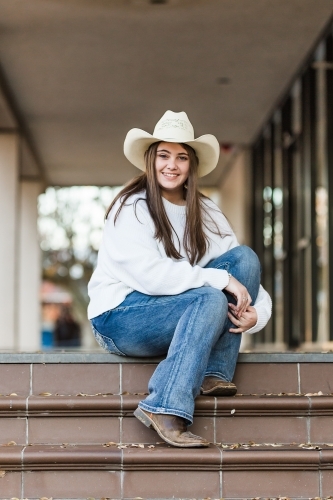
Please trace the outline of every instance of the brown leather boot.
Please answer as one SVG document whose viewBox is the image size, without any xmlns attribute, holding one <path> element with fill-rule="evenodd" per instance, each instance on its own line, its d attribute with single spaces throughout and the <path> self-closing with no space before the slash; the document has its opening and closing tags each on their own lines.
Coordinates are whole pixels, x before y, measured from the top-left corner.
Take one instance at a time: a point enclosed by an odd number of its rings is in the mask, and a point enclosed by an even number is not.
<svg viewBox="0 0 333 500">
<path fill-rule="evenodd" d="M 207 376 L 204 380 L 201 387 L 201 394 L 208 396 L 233 396 L 237 393 L 237 389 L 236 385 L 231 382 L 224 381 L 216 377 L 211 376 Z"/>
<path fill-rule="evenodd" d="M 171 445 L 184 448 L 197 447 L 208 447 L 209 443 L 208 441 L 187 431 L 187 427 L 185 419 L 174 415 L 150 413 L 140 408 L 137 408 L 134 413 L 135 417 L 139 419 L 142 423 L 148 427 L 152 427 L 164 441 Z"/>
</svg>

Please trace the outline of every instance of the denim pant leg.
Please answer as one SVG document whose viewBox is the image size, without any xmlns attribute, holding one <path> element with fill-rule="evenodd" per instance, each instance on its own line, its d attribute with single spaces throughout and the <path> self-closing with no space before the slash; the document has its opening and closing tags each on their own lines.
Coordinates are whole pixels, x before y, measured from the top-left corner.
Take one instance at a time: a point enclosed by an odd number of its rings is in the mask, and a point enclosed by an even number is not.
<svg viewBox="0 0 333 500">
<path fill-rule="evenodd" d="M 213 346 L 221 335 L 223 326 L 226 320 L 228 307 L 225 295 L 218 290 L 210 287 L 203 287 L 192 291 L 199 294 L 194 302 L 186 309 L 177 326 L 165 360 L 158 365 L 149 383 L 149 396 L 139 406 L 143 409 L 153 412 L 174 414 L 184 417 L 190 424 L 193 420 L 194 400 L 198 394 L 204 377 L 209 357 Z M 182 407 L 187 409 L 180 414 L 177 409 Z"/>
<path fill-rule="evenodd" d="M 138 404 L 141 408 L 150 412 L 177 415 L 186 419 L 190 424 L 193 420 L 194 400 L 199 393 L 201 384 L 204 377 L 211 350 L 221 335 L 227 317 L 228 305 L 226 296 L 220 290 L 209 287 L 201 287 L 173 296 L 149 296 L 136 292 L 130 293 L 120 306 L 93 319 L 91 323 L 105 346 L 110 346 L 110 350 L 117 350 L 124 355 L 141 356 L 150 356 L 167 354 L 166 359 L 160 362 L 149 382 L 149 396 Z"/>
<path fill-rule="evenodd" d="M 258 258 L 254 251 L 246 246 L 238 246 L 219 257 L 211 261 L 206 267 L 211 268 L 218 268 L 226 270 L 246 287 L 252 299 L 252 306 L 257 297 L 259 289 L 261 268 Z M 213 348 L 207 366 L 206 375 L 215 376 L 227 381 L 232 381 L 236 367 L 242 334 L 229 332 L 229 329 L 235 327 L 227 317 L 227 319 L 223 329 L 223 333 Z M 234 298 L 226 292 L 225 293 L 229 302 L 236 302 Z"/>
</svg>

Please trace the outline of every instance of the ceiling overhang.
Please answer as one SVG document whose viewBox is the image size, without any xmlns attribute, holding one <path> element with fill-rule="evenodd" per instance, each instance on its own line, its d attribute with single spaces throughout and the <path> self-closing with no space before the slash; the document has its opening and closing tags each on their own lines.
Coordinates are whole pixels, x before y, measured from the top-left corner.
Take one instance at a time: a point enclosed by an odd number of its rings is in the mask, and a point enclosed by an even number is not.
<svg viewBox="0 0 333 500">
<path fill-rule="evenodd" d="M 0 59 L 4 74 L 28 137 L 27 141 L 42 165 L 48 182 L 55 185 L 121 185 L 139 172 L 123 157 L 122 147 L 124 138 L 129 128 L 138 127 L 152 133 L 155 124 L 166 110 L 186 111 L 194 127 L 196 136 L 212 132 L 221 143 L 240 146 L 250 144 L 280 96 L 314 45 L 333 13 L 333 0 L 207 0 L 172 0 L 159 4 L 145 0 L 5 0 L 0 0 Z M 15 128 L 16 124 L 6 102 L 0 95 L 0 128 Z M 223 154 L 217 170 L 202 180 L 203 185 L 217 184 L 227 159 Z M 33 162 L 26 160 L 26 173 L 34 175 Z"/>
</svg>

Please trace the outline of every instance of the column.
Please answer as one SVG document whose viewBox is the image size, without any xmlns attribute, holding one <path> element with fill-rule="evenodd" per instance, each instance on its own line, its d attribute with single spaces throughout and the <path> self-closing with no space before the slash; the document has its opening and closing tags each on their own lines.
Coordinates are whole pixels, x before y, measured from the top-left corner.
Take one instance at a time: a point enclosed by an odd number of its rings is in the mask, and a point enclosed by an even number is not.
<svg viewBox="0 0 333 500">
<path fill-rule="evenodd" d="M 14 349 L 16 346 L 16 326 L 15 322 L 17 304 L 15 300 L 16 276 L 17 234 L 17 218 L 18 182 L 19 169 L 18 166 L 18 136 L 14 133 L 0 133 L 0 315 L 1 319 L 0 334 L 0 349 Z"/>
<path fill-rule="evenodd" d="M 18 338 L 17 347 L 19 351 L 35 351 L 40 349 L 40 302 L 39 298 L 41 275 L 41 268 L 40 249 L 38 241 L 37 220 L 37 198 L 41 191 L 41 187 L 40 182 L 29 180 L 20 181 L 19 196 L 18 253 L 17 252 L 18 264 L 17 297 L 17 324 Z"/>
<path fill-rule="evenodd" d="M 220 187 L 222 211 L 228 218 L 236 234 L 240 244 L 246 244 L 251 246 L 251 237 L 250 233 L 251 223 L 251 209 L 250 205 L 251 201 L 251 188 L 250 150 L 244 147 L 236 156 L 229 170 L 228 174 L 224 179 L 224 183 Z M 253 344 L 253 335 L 243 334 L 240 350 L 244 351 L 251 348 Z"/>
</svg>

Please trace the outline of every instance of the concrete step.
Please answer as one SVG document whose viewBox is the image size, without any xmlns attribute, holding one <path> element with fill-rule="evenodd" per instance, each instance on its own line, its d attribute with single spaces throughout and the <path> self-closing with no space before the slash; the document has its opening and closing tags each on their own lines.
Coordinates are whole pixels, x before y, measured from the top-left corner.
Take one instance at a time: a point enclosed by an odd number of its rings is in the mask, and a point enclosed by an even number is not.
<svg viewBox="0 0 333 500">
<path fill-rule="evenodd" d="M 251 498 L 255 497 L 322 498 L 331 494 L 333 487 L 333 450 L 327 447 L 313 446 L 309 449 L 292 446 L 278 448 L 270 446 L 262 447 L 251 446 L 234 449 L 212 446 L 207 449 L 176 449 L 163 444 L 147 447 L 86 445 L 82 446 L 54 446 L 44 445 L 23 447 L 19 446 L 0 447 L 0 498 L 26 498 L 33 499 L 45 497 L 57 499 L 106 498 L 120 499 L 127 498 Z"/>
<path fill-rule="evenodd" d="M 157 364 L 157 359 L 133 358 L 121 357 L 109 354 L 91 354 L 69 353 L 47 354 L 2 354 L 0 356 L 0 394 L 16 393 L 22 396 L 44 393 L 72 395 L 83 393 L 93 394 L 100 393 L 120 394 L 125 392 L 134 393 L 146 393 L 149 379 Z M 240 394 L 312 393 L 321 391 L 325 394 L 333 394 L 333 353 L 295 354 L 246 354 L 242 353 L 239 357 L 234 381 Z"/>
<path fill-rule="evenodd" d="M 133 411 L 146 392 L 148 381 L 159 360 L 130 359 L 104 354 L 69 353 L 45 354 L 7 354 L 0 355 L 0 499 L 16 498 L 34 500 L 44 497 L 62 500 L 97 498 L 129 499 L 214 498 L 235 499 L 287 497 L 291 499 L 327 497 L 333 493 L 333 437 L 331 432 L 333 415 L 333 354 L 240 355 L 235 380 L 240 393 L 234 398 L 216 398 L 198 397 L 196 401 L 195 422 L 190 430 L 207 438 L 212 443 L 208 449 L 179 449 L 163 444 L 154 431 L 146 428 L 133 417 Z"/>
</svg>

